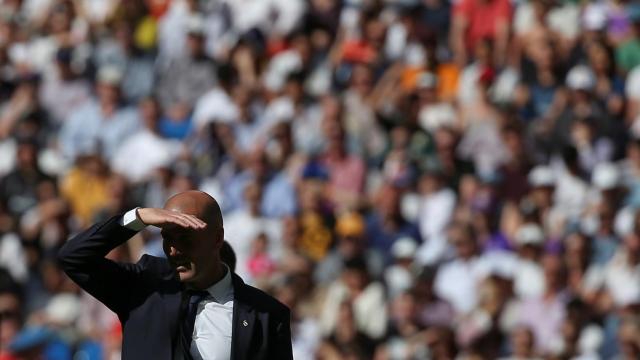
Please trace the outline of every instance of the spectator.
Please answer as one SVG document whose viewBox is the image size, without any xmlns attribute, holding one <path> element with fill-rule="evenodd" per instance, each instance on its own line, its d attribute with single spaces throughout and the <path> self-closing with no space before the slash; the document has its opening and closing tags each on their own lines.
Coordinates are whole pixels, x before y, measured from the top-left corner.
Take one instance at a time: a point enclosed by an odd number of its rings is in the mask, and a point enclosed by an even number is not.
<svg viewBox="0 0 640 360">
<path fill-rule="evenodd" d="M 530 184 L 527 183 L 527 177 L 533 165 L 533 157 L 528 153 L 522 129 L 515 123 L 510 122 L 501 128 L 501 134 L 502 141 L 508 151 L 507 160 L 497 171 L 498 175 L 501 179 L 511 179 L 501 183 L 501 197 L 504 197 L 505 201 L 510 201 L 517 203 L 525 196 L 529 189 Z"/>
<path fill-rule="evenodd" d="M 451 33 L 451 48 L 453 49 L 457 63 L 461 65 L 467 62 L 469 49 L 473 49 L 483 38 L 489 38 L 495 41 L 496 45 L 496 63 L 501 64 L 506 59 L 499 57 L 506 53 L 506 47 L 508 46 L 509 26 L 512 11 L 511 4 L 507 1 L 464 0 L 458 3 L 453 10 L 453 19 Z M 491 24 L 488 24 L 483 20 L 489 17 L 497 20 Z"/>
<path fill-rule="evenodd" d="M 589 294 L 591 299 L 596 300 L 595 296 L 600 297 L 605 297 L 609 302 L 609 306 L 623 306 L 638 302 L 640 298 L 640 290 L 634 281 L 636 274 L 635 270 L 638 266 L 640 250 L 638 235 L 634 232 L 626 236 L 623 240 L 623 244 L 607 264 L 603 266 L 592 266 L 588 271 L 584 282 L 585 289 Z"/>
<path fill-rule="evenodd" d="M 517 304 L 517 312 L 516 323 L 522 325 L 530 327 L 535 335 L 537 351 L 544 354 L 552 354 L 559 349 L 554 348 L 558 343 L 554 340 L 560 339 L 563 321 L 566 315 L 567 295 L 565 291 L 566 283 L 566 270 L 560 258 L 555 255 L 546 255 L 542 261 L 545 283 L 544 293 L 540 296 L 528 298 Z"/>
<path fill-rule="evenodd" d="M 376 207 L 367 219 L 366 231 L 369 242 L 369 246 L 380 251 L 383 255 L 387 264 L 391 261 L 391 248 L 394 242 L 403 236 L 407 236 L 417 241 L 421 238 L 418 229 L 416 225 L 404 219 L 399 208 L 400 202 L 401 190 L 391 185 L 384 185 L 377 194 L 376 199 Z"/>
<path fill-rule="evenodd" d="M 411 293 L 402 293 L 393 299 L 390 305 L 389 328 L 387 332 L 386 342 L 378 346 L 378 349 L 383 348 L 388 352 L 388 356 L 414 356 L 422 350 L 422 344 L 417 344 L 416 337 L 420 336 L 420 329 L 416 323 L 416 312 L 417 308 L 415 299 Z"/>
<path fill-rule="evenodd" d="M 534 344 L 535 344 L 533 332 L 528 328 L 523 326 L 513 330 L 511 334 L 510 344 L 511 346 L 511 356 L 500 359 L 506 360 L 509 359 L 540 359 L 535 357 L 535 353 Z"/>
<path fill-rule="evenodd" d="M 267 252 L 269 244 L 267 236 L 264 234 L 259 234 L 253 241 L 251 250 L 251 254 L 247 262 L 247 266 L 252 278 L 256 280 L 257 283 L 263 283 L 269 279 L 276 269 L 276 263 Z"/>
<path fill-rule="evenodd" d="M 393 299 L 408 291 L 414 281 L 414 277 L 415 268 L 413 263 L 415 254 L 417 248 L 416 241 L 408 237 L 399 239 L 392 245 L 391 252 L 394 259 L 394 263 L 388 266 L 384 273 L 384 279 L 387 289 L 389 299 Z"/>
<path fill-rule="evenodd" d="M 199 98 L 195 105 L 193 119 L 195 125 L 196 131 L 202 131 L 206 124 L 213 122 L 220 122 L 231 123 L 237 121 L 240 115 L 240 111 L 232 98 L 232 93 L 237 84 L 238 78 L 237 70 L 232 64 L 223 64 L 217 68 L 218 85 L 206 92 L 203 96 Z"/>
<path fill-rule="evenodd" d="M 639 330 L 638 322 L 637 318 L 628 318 L 624 319 L 620 327 L 618 335 L 619 342 L 621 343 L 621 352 L 620 356 L 623 358 L 632 358 L 638 356 L 640 353 L 640 347 L 637 343 L 637 337 Z"/>
<path fill-rule="evenodd" d="M 230 243 L 236 252 L 237 262 L 237 267 L 236 272 L 249 281 L 253 279 L 250 261 L 251 261 L 253 244 L 260 236 L 266 236 L 265 242 L 274 242 L 268 249 L 272 249 L 265 254 L 276 258 L 280 255 L 277 251 L 282 233 L 282 226 L 278 221 L 265 218 L 260 210 L 260 206 L 263 196 L 263 190 L 260 184 L 256 182 L 252 182 L 247 185 L 244 191 L 246 205 L 246 209 L 240 209 L 234 212 L 230 213 L 225 222 L 226 235 L 230 239 Z"/>
<path fill-rule="evenodd" d="M 326 151 L 321 158 L 321 162 L 327 169 L 329 177 L 328 189 L 331 199 L 334 204 L 343 203 L 347 206 L 355 206 L 357 198 L 364 188 L 365 172 L 365 165 L 361 158 L 357 156 L 349 154 L 346 149 L 345 136 L 344 131 L 339 123 L 334 123 L 330 124 L 326 124 L 326 137 L 328 142 Z"/>
<path fill-rule="evenodd" d="M 545 244 L 544 234 L 541 228 L 536 224 L 525 224 L 518 229 L 515 238 L 516 257 L 514 267 L 514 292 L 521 298 L 538 297 L 542 295 L 545 287 L 542 269 L 540 265 L 540 261 L 542 257 Z"/>
<path fill-rule="evenodd" d="M 78 74 L 74 67 L 74 62 L 75 48 L 59 48 L 56 54 L 55 71 L 46 73 L 41 87 L 39 97 L 43 106 L 51 115 L 54 124 L 60 125 L 70 117 L 72 110 L 83 105 L 89 98 L 90 88 L 90 84 Z"/>
<path fill-rule="evenodd" d="M 448 241 L 455 249 L 456 256 L 454 260 L 446 264 L 439 270 L 435 279 L 434 288 L 435 292 L 438 296 L 452 305 L 457 315 L 465 314 L 473 310 L 476 305 L 477 299 L 477 289 L 483 275 L 479 260 L 479 250 L 476 238 L 472 228 L 469 225 L 453 223 L 448 230 Z"/>
<path fill-rule="evenodd" d="M 419 179 L 418 189 L 421 196 L 421 203 L 418 212 L 419 213 L 418 224 L 420 228 L 420 232 L 423 237 L 419 255 L 421 263 L 430 264 L 436 263 L 444 258 L 447 250 L 446 235 L 446 228 L 452 219 L 456 200 L 456 196 L 453 190 L 447 187 L 444 181 L 443 175 L 439 169 L 432 169 L 434 170 L 424 172 Z"/>
<path fill-rule="evenodd" d="M 166 64 L 160 64 L 157 70 L 158 78 L 157 92 L 158 98 L 164 110 L 178 118 L 184 117 L 202 94 L 212 87 L 215 81 L 215 75 L 213 63 L 205 54 L 205 25 L 203 17 L 199 14 L 193 14 L 187 21 L 188 34 L 187 39 L 187 50 L 184 55 L 173 59 L 168 59 Z"/>
<path fill-rule="evenodd" d="M 291 182 L 285 173 L 280 169 L 275 169 L 270 166 L 264 148 L 258 148 L 252 151 L 248 160 L 248 165 L 247 169 L 235 175 L 230 181 L 230 185 L 227 190 L 227 195 L 223 201 L 223 210 L 228 212 L 245 206 L 240 195 L 247 183 L 252 180 L 257 182 L 263 186 L 264 195 L 261 202 L 261 210 L 267 217 L 279 217 L 293 214 L 296 206 L 296 193 Z"/>
<path fill-rule="evenodd" d="M 36 204 L 38 187 L 44 182 L 51 181 L 51 178 L 44 173 L 39 166 L 37 157 L 38 153 L 38 148 L 36 143 L 31 139 L 22 139 L 18 144 L 16 151 L 16 162 L 15 169 L 3 177 L 0 185 L 2 201 L 7 205 L 7 209 L 12 215 L 17 217 Z"/>
<path fill-rule="evenodd" d="M 340 306 L 338 312 L 338 322 L 341 326 L 337 326 L 324 344 L 322 344 L 318 352 L 321 357 L 330 358 L 339 358 L 348 357 L 358 359 L 362 359 L 371 358 L 373 350 L 373 342 L 366 334 L 358 330 L 354 316 L 354 312 L 348 302 L 343 302 Z"/>
<path fill-rule="evenodd" d="M 380 254 L 375 250 L 366 247 L 365 238 L 365 223 L 363 217 L 357 213 L 345 213 L 336 220 L 335 231 L 337 238 L 335 247 L 325 257 L 317 266 L 314 275 L 316 281 L 320 284 L 327 284 L 332 282 L 338 278 L 343 270 L 345 262 L 351 259 L 361 257 L 365 259 L 367 266 L 367 272 L 374 278 L 378 278 L 381 274 L 383 266 L 383 261 Z"/>
<path fill-rule="evenodd" d="M 159 133 L 159 127 L 160 107 L 156 99 L 152 98 L 148 98 L 140 102 L 140 115 L 144 128 L 129 137 L 116 152 L 111 162 L 111 167 L 114 171 L 122 174 L 126 176 L 128 181 L 135 184 L 145 180 L 152 176 L 156 169 L 160 167 L 166 167 L 177 159 L 181 148 L 180 143 L 163 138 Z M 139 165 L 134 167 L 130 166 L 132 161 Z"/>
<path fill-rule="evenodd" d="M 140 124 L 137 113 L 131 107 L 123 106 L 120 87 L 123 75 L 120 69 L 112 67 L 104 67 L 98 72 L 97 98 L 91 100 L 83 106 L 76 108 L 65 122 L 60 131 L 60 144 L 63 155 L 71 161 L 82 155 L 89 153 L 98 153 L 110 159 L 114 155 L 117 148 L 123 143 L 126 138 L 137 130 Z"/>
<path fill-rule="evenodd" d="M 366 271 L 366 265 L 363 258 L 355 258 L 345 261 L 345 268 L 340 279 L 331 284 L 327 292 L 327 296 L 322 308 L 321 327 L 325 334 L 330 334 L 342 328 L 343 321 L 346 321 L 345 306 L 349 306 L 345 301 L 352 302 L 353 309 L 354 329 L 373 339 L 380 339 L 385 333 L 387 321 L 387 314 L 385 304 L 384 290 L 381 284 L 370 280 Z M 375 317 L 370 316 L 373 310 L 377 314 Z"/>
<path fill-rule="evenodd" d="M 114 35 L 99 42 L 94 61 L 98 68 L 109 66 L 117 67 L 123 74 L 121 86 L 122 96 L 125 101 L 130 102 L 136 102 L 151 95 L 153 85 L 154 69 L 154 64 L 153 57 L 138 44 L 137 45 L 134 32 L 136 29 L 131 24 L 121 19 L 117 19 L 112 26 Z M 135 17 L 135 10 L 129 15 Z"/>
</svg>

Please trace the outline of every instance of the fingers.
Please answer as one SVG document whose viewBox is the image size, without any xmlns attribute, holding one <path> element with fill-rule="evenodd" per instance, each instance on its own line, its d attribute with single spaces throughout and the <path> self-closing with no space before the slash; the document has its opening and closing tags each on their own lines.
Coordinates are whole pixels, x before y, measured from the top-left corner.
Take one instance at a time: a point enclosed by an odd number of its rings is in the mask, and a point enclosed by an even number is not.
<svg viewBox="0 0 640 360">
<path fill-rule="evenodd" d="M 171 214 L 166 214 L 164 219 L 165 225 L 176 225 L 180 227 L 187 228 L 191 227 L 190 226 L 189 222 L 181 216 L 179 215 L 182 215 L 178 213 L 175 213 Z"/>
<path fill-rule="evenodd" d="M 206 223 L 203 221 L 192 215 L 175 212 L 171 212 L 173 213 L 167 215 L 167 221 L 176 225 L 178 225 L 184 228 L 189 228 L 197 230 L 202 229 L 206 227 Z"/>
<path fill-rule="evenodd" d="M 208 225 L 204 221 L 193 215 L 181 213 L 177 211 L 173 210 L 146 208 L 140 208 L 138 212 L 141 221 L 146 224 L 161 227 L 165 227 L 178 226 L 184 228 L 197 230 L 205 228 Z"/>
<path fill-rule="evenodd" d="M 206 223 L 195 216 L 187 214 L 180 214 L 181 217 L 187 222 L 188 226 L 189 227 L 195 229 L 201 229 L 205 227 L 206 227 Z"/>
</svg>

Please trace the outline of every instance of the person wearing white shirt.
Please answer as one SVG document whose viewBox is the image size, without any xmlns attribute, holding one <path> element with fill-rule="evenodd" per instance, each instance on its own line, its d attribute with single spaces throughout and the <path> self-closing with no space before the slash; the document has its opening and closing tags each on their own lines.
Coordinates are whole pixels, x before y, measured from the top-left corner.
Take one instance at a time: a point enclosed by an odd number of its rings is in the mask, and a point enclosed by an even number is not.
<svg viewBox="0 0 640 360">
<path fill-rule="evenodd" d="M 385 290 L 381 282 L 371 281 L 368 277 L 366 264 L 362 256 L 345 261 L 344 268 L 340 278 L 329 286 L 325 300 L 322 305 L 320 321 L 321 332 L 325 335 L 329 335 L 340 325 L 339 320 L 340 308 L 345 301 L 351 299 L 352 303 L 355 323 L 358 330 L 373 339 L 379 339 L 385 334 L 388 316 L 386 306 Z"/>
<path fill-rule="evenodd" d="M 230 124 L 236 122 L 240 115 L 240 111 L 231 96 L 238 75 L 236 69 L 231 65 L 220 65 L 216 71 L 218 84 L 199 98 L 195 105 L 193 119 L 196 131 L 199 131 L 210 123 L 219 122 Z"/>
<path fill-rule="evenodd" d="M 143 181 L 152 176 L 157 168 L 167 166 L 177 159 L 181 149 L 180 142 L 166 139 L 160 136 L 157 129 L 159 114 L 159 107 L 155 99 L 149 98 L 142 101 L 140 105 L 140 111 L 144 124 L 144 128 L 127 139 L 120 148 L 118 148 L 111 162 L 111 166 L 114 171 L 123 174 L 130 182 L 135 183 Z M 132 167 L 131 164 L 137 164 Z"/>
<path fill-rule="evenodd" d="M 282 250 L 281 238 L 282 232 L 282 227 L 279 221 L 261 216 L 260 212 L 260 208 L 262 196 L 262 187 L 256 182 L 250 182 L 244 189 L 245 200 L 248 205 L 244 208 L 235 210 L 227 216 L 227 235 L 229 239 L 233 239 L 234 249 L 236 253 L 237 261 L 237 267 L 236 272 L 242 277 L 249 282 L 252 280 L 248 270 L 248 262 L 251 252 L 251 246 L 254 239 L 260 234 L 264 234 L 268 237 L 270 245 L 269 250 L 269 254 L 275 258 L 278 258 Z"/>
<path fill-rule="evenodd" d="M 272 297 L 246 284 L 222 262 L 221 249 L 224 243 L 224 230 L 221 210 L 214 198 L 200 191 L 186 191 L 173 196 L 165 204 L 164 208 L 137 208 L 95 225 L 72 238 L 63 246 L 58 255 L 59 264 L 71 279 L 117 314 L 122 324 L 123 334 L 122 359 L 228 359 L 292 359 L 290 320 L 290 310 Z M 145 255 L 135 264 L 117 263 L 105 258 L 106 254 L 132 237 L 148 225 L 160 227 L 166 259 Z"/>
<path fill-rule="evenodd" d="M 443 259 L 447 249 L 446 236 L 445 232 L 447 227 L 451 221 L 456 204 L 456 194 L 449 188 L 445 186 L 444 180 L 442 175 L 439 171 L 435 170 L 434 171 L 423 174 L 420 180 L 419 185 L 421 194 L 418 212 L 418 223 L 423 240 L 418 252 L 419 261 L 423 264 L 434 264 Z"/>
<path fill-rule="evenodd" d="M 640 303 L 640 239 L 636 233 L 630 233 L 624 239 L 624 243 L 609 262 L 605 265 L 592 265 L 587 271 L 583 285 L 584 290 L 587 294 L 594 295 L 600 291 L 604 291 L 611 300 L 614 306 L 623 307 L 632 304 Z"/>
<path fill-rule="evenodd" d="M 449 241 L 454 246 L 456 253 L 456 258 L 452 261 L 443 265 L 437 273 L 434 284 L 434 291 L 441 298 L 451 303 L 457 314 L 462 315 L 467 314 L 473 310 L 477 304 L 478 298 L 477 294 L 478 286 L 484 275 L 483 271 L 484 269 L 478 251 L 478 244 L 472 229 L 469 225 L 456 223 L 451 226 L 448 232 Z"/>
<path fill-rule="evenodd" d="M 209 295 L 199 303 L 195 319 L 194 328 L 190 350 L 194 360 L 203 359 L 226 359 L 230 358 L 234 294 L 230 271 L 225 263 L 225 274 L 223 278 L 211 286 L 206 290 Z"/>
</svg>

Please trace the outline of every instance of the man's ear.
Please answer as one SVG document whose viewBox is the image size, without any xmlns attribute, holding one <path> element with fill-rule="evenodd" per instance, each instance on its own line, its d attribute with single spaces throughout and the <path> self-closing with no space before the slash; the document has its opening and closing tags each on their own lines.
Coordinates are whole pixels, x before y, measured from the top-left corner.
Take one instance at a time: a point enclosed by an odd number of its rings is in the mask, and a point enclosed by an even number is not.
<svg viewBox="0 0 640 360">
<path fill-rule="evenodd" d="M 221 228 L 221 229 L 217 234 L 215 242 L 216 249 L 218 249 L 218 250 L 222 248 L 224 241 L 224 228 Z"/>
</svg>

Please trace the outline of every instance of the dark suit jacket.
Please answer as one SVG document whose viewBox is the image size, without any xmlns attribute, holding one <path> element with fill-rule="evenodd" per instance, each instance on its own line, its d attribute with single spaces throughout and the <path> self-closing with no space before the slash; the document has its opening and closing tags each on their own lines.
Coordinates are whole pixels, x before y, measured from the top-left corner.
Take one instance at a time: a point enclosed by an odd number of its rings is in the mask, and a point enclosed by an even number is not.
<svg viewBox="0 0 640 360">
<path fill-rule="evenodd" d="M 122 216 L 116 216 L 106 221 L 96 224 L 68 241 L 59 252 L 59 261 L 66 274 L 84 289 L 103 303 L 118 315 L 123 327 L 122 359 L 171 359 L 179 342 L 179 326 L 185 303 L 182 296 L 184 287 L 177 274 L 165 259 L 144 255 L 137 264 L 117 263 L 105 258 L 106 254 L 137 233 L 120 225 Z M 232 274 L 234 294 L 231 359 L 292 359 L 289 309 L 273 298 L 259 290 L 245 284 L 236 274 Z"/>
</svg>

